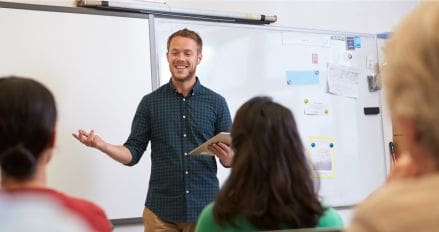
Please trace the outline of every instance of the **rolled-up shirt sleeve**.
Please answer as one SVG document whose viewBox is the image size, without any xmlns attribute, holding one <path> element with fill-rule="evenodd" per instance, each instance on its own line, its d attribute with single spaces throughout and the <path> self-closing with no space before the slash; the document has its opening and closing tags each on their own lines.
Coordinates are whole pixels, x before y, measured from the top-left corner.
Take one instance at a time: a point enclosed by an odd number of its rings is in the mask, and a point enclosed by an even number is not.
<svg viewBox="0 0 439 232">
<path fill-rule="evenodd" d="M 130 150 L 132 157 L 132 161 L 125 165 L 132 166 L 138 163 L 146 149 L 148 144 L 150 140 L 150 131 L 151 131 L 149 118 L 148 115 L 148 107 L 146 99 L 146 95 L 141 101 L 138 106 L 132 123 L 130 135 L 124 145 L 126 147 Z"/>
</svg>

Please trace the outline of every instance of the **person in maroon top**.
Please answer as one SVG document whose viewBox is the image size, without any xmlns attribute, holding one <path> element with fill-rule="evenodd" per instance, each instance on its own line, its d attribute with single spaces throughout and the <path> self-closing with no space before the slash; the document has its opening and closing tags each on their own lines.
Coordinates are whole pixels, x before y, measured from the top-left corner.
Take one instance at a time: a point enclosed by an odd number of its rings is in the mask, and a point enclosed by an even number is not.
<svg viewBox="0 0 439 232">
<path fill-rule="evenodd" d="M 0 77 L 0 157 L 1 179 L 1 194 L 17 197 L 30 194 L 47 196 L 57 201 L 69 211 L 83 219 L 94 231 L 104 232 L 111 231 L 112 227 L 104 211 L 98 206 L 86 200 L 73 197 L 46 187 L 46 167 L 52 156 L 55 144 L 57 112 L 53 95 L 45 86 L 35 80 L 18 77 Z"/>
</svg>

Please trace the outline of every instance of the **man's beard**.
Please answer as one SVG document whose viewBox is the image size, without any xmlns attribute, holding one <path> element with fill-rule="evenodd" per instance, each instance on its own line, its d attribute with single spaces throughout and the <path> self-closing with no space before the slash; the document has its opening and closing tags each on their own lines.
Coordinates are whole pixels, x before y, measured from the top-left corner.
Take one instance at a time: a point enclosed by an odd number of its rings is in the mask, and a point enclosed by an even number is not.
<svg viewBox="0 0 439 232">
<path fill-rule="evenodd" d="M 173 78 L 176 81 L 180 82 L 184 82 L 192 79 L 192 77 L 195 77 L 196 70 L 195 68 L 190 70 L 189 70 L 188 74 L 182 77 L 181 75 L 175 75 L 174 71 L 171 68 L 171 71 L 172 77 L 176 77 L 178 78 Z"/>
</svg>

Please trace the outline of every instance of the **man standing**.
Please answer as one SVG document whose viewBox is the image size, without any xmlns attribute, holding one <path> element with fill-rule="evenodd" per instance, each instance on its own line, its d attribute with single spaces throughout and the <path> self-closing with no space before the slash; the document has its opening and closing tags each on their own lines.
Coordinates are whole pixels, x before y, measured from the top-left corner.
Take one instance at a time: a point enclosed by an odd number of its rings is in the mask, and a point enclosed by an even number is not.
<svg viewBox="0 0 439 232">
<path fill-rule="evenodd" d="M 183 29 L 174 33 L 168 38 L 167 47 L 167 58 L 172 76 L 169 82 L 153 92 L 143 97 L 137 109 L 132 125 L 130 136 L 124 145 L 114 145 L 107 143 L 92 131 L 79 130 L 77 134 L 73 134 L 81 143 L 98 149 L 117 161 L 130 166 L 135 165 L 140 159 L 146 149 L 149 141 L 151 141 L 151 176 L 143 216 L 145 231 L 193 231 L 199 214 L 205 205 L 213 201 L 219 188 L 219 183 L 216 175 L 217 171 L 216 160 L 211 156 L 189 156 L 188 152 L 219 132 L 228 131 L 231 125 L 231 119 L 228 107 L 224 98 L 211 90 L 201 85 L 196 75 L 196 68 L 202 59 L 202 40 L 198 34 L 188 29 Z M 230 167 L 233 157 L 233 151 L 228 145 L 221 143 L 209 145 L 210 150 L 218 157 L 223 166 Z"/>
</svg>

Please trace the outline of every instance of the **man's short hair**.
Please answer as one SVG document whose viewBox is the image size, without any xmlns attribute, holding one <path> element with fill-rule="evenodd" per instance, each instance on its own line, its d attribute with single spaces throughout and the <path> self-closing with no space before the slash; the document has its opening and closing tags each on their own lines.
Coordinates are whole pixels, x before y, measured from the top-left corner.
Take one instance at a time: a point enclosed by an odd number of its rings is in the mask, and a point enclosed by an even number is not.
<svg viewBox="0 0 439 232">
<path fill-rule="evenodd" d="M 198 33 L 195 32 L 186 28 L 180 30 L 175 32 L 169 36 L 167 43 L 167 50 L 169 51 L 171 40 L 175 37 L 183 37 L 193 39 L 197 44 L 199 54 L 200 53 L 202 52 L 202 48 L 203 44 L 202 40 Z"/>
</svg>

